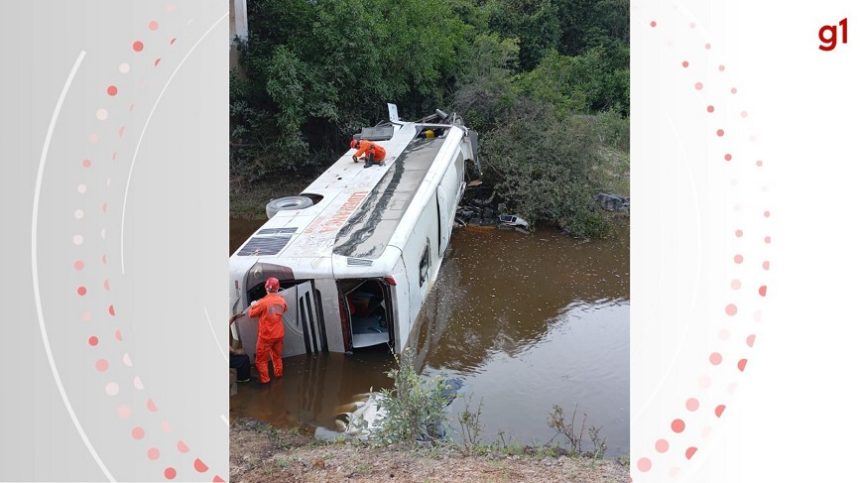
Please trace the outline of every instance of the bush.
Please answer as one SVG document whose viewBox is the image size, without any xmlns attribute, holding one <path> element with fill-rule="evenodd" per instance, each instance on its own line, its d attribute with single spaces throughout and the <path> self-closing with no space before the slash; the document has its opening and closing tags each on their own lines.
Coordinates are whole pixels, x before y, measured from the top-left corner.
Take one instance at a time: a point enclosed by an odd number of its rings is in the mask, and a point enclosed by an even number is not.
<svg viewBox="0 0 860 483">
<path fill-rule="evenodd" d="M 379 407 L 386 415 L 379 429 L 371 433 L 371 441 L 377 444 L 388 445 L 398 443 L 414 445 L 419 441 L 432 441 L 444 438 L 447 419 L 445 409 L 449 401 L 445 396 L 448 386 L 441 377 L 431 378 L 419 376 L 414 367 L 414 357 L 410 349 L 406 349 L 397 359 L 398 366 L 387 374 L 394 382 L 393 389 L 382 391 L 383 397 Z"/>
<path fill-rule="evenodd" d="M 603 213 L 598 212 L 593 200 L 598 184 L 593 168 L 600 162 L 598 139 L 596 133 L 597 124 L 594 116 L 570 115 L 559 117 L 550 106 L 529 101 L 519 101 L 509 122 L 484 136 L 482 150 L 487 176 L 494 186 L 497 194 L 509 209 L 528 220 L 532 224 L 543 222 L 555 224 L 577 236 L 599 236 L 607 232 L 608 224 Z"/>
<path fill-rule="evenodd" d="M 460 426 L 464 450 L 468 453 L 473 452 L 481 443 L 481 434 L 484 428 L 480 420 L 483 406 L 483 400 L 481 400 L 476 408 L 472 411 L 471 404 L 471 394 L 466 401 L 465 407 L 458 417 L 458 422 Z M 504 433 L 500 433 L 501 443 L 504 447 Z"/>
<path fill-rule="evenodd" d="M 575 406 L 569 423 L 566 419 L 563 409 L 559 405 L 554 405 L 547 422 L 549 427 L 556 431 L 556 436 L 561 435 L 568 441 L 570 454 L 589 456 L 595 459 L 600 459 L 604 457 L 607 448 L 606 439 L 600 435 L 601 428 L 592 425 L 587 428 L 587 434 L 592 449 L 586 451 L 582 446 L 585 441 L 587 414 L 583 415 L 578 430 L 577 427 L 577 409 Z"/>
</svg>

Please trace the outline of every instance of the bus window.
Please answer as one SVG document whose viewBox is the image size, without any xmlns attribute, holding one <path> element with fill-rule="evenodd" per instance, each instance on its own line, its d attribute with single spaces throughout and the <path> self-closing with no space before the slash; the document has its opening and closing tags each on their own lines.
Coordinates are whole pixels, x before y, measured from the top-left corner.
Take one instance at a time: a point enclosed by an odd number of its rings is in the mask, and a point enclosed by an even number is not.
<svg viewBox="0 0 860 483">
<path fill-rule="evenodd" d="M 440 204 L 439 195 L 437 190 L 436 202 L 437 210 L 437 246 L 439 249 L 440 257 L 444 250 L 442 238 L 443 229 L 442 224 L 442 208 Z"/>
<path fill-rule="evenodd" d="M 419 268 L 419 286 L 423 286 L 428 277 L 429 265 L 429 242 L 424 251 L 420 261 Z"/>
</svg>

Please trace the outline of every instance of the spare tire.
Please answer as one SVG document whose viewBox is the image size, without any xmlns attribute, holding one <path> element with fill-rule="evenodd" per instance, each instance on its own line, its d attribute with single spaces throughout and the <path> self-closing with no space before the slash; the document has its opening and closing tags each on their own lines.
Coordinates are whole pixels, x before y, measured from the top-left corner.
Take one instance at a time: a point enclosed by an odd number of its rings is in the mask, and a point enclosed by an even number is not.
<svg viewBox="0 0 860 483">
<path fill-rule="evenodd" d="M 300 210 L 314 205 L 314 201 L 310 198 L 305 196 L 288 196 L 270 200 L 266 206 L 266 213 L 268 218 L 271 218 L 281 210 Z"/>
</svg>

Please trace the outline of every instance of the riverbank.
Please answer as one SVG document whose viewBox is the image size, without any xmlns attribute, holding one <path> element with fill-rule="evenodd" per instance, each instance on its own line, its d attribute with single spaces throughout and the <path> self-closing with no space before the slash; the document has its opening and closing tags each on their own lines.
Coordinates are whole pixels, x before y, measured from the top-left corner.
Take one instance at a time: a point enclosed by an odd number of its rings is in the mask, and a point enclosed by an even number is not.
<svg viewBox="0 0 860 483">
<path fill-rule="evenodd" d="M 232 481 L 243 482 L 305 481 L 320 482 L 343 480 L 358 481 L 377 481 L 381 479 L 404 482 L 449 481 L 571 481 L 588 483 L 595 482 L 628 482 L 629 469 L 627 463 L 616 460 L 563 456 L 555 456 L 549 448 L 526 448 L 518 447 L 493 451 L 483 455 L 468 455 L 456 446 L 417 449 L 373 448 L 361 443 L 341 442 L 328 443 L 318 441 L 295 430 L 285 431 L 249 418 L 232 421 L 230 429 L 230 476 Z"/>
<path fill-rule="evenodd" d="M 230 217 L 248 220 L 266 220 L 265 206 L 273 198 L 296 195 L 302 192 L 310 183 L 314 181 L 315 177 L 279 176 L 275 178 L 263 179 L 253 183 L 242 182 L 236 177 L 231 178 L 229 187 L 230 195 Z"/>
</svg>

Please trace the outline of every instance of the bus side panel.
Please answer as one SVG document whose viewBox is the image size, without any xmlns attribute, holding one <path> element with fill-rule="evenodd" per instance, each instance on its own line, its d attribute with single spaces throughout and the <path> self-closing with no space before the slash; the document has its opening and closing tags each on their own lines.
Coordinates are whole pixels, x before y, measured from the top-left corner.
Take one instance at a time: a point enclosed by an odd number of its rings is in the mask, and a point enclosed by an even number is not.
<svg viewBox="0 0 860 483">
<path fill-rule="evenodd" d="M 442 257 L 449 242 L 453 226 L 453 222 L 462 187 L 464 187 L 462 165 L 463 167 L 463 158 L 459 148 L 457 148 L 455 161 L 449 164 L 436 191 L 436 199 L 438 215 L 439 231 L 441 235 L 439 241 L 439 256 Z"/>
<path fill-rule="evenodd" d="M 395 326 L 395 352 L 400 353 L 407 344 L 409 335 L 414 321 L 411 317 L 410 304 L 410 286 L 411 281 L 406 269 L 402 255 L 396 265 L 392 275 L 396 282 L 395 286 L 391 287 L 393 299 L 391 304 L 394 306 Z"/>
<path fill-rule="evenodd" d="M 331 352 L 337 352 L 341 353 L 345 352 L 341 323 L 337 286 L 335 280 L 331 279 L 316 279 L 314 282 L 315 288 L 319 293 L 319 301 L 321 306 L 324 323 L 328 349 Z"/>
<path fill-rule="evenodd" d="M 439 228 L 436 203 L 433 199 L 423 210 L 418 219 L 416 225 L 403 250 L 403 259 L 408 276 L 410 286 L 409 317 L 410 325 L 415 321 L 425 298 L 431 287 L 439 265 L 439 246 L 438 242 Z M 426 251 L 428 262 L 427 268 L 422 269 L 422 260 Z M 424 273 L 424 279 L 422 283 L 422 270 Z"/>
</svg>

